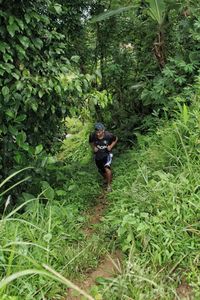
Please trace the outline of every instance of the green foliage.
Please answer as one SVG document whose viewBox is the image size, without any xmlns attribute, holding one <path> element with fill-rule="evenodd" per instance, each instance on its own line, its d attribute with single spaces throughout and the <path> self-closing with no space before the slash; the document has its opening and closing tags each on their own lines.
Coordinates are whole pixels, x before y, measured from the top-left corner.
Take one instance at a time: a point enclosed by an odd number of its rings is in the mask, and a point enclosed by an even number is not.
<svg viewBox="0 0 200 300">
<path fill-rule="evenodd" d="M 54 277 L 47 279 L 47 270 L 53 277 L 55 269 L 66 278 L 74 279 L 77 275 L 96 267 L 98 258 L 105 252 L 105 247 L 120 247 L 127 257 L 122 274 L 113 280 L 98 280 L 99 286 L 91 291 L 95 298 L 116 299 L 130 298 L 143 299 L 173 299 L 181 280 L 192 284 L 195 296 L 199 300 L 198 279 L 199 256 L 198 252 L 199 236 L 198 212 L 199 208 L 199 100 L 198 95 L 199 89 L 199 6 L 198 2 L 152 1 L 135 1 L 134 6 L 130 6 L 130 1 L 61 1 L 9 1 L 1 1 L 0 26 L 0 170 L 2 180 L 0 195 L 4 211 L 0 223 L 1 245 L 0 249 L 1 299 L 56 299 L 65 295 L 64 280 L 57 284 Z M 98 176 L 92 162 L 88 139 L 94 119 L 101 119 L 111 128 L 115 130 L 121 141 L 121 152 L 137 141 L 138 147 L 125 153 L 114 162 L 114 173 L 113 192 L 109 195 L 110 207 L 98 234 L 87 239 L 83 229 L 88 220 L 85 212 L 99 194 Z M 21 169 L 30 165 L 35 167 L 27 171 L 27 177 Z M 61 138 L 65 129 L 66 133 L 65 139 Z M 175 120 L 168 121 L 172 116 Z"/>
<path fill-rule="evenodd" d="M 94 20 L 99 18 L 100 22 L 94 27 L 90 26 L 94 33 L 96 33 L 98 44 L 92 43 L 93 48 L 96 54 L 92 59 L 96 60 L 96 64 L 100 69 L 102 77 L 100 88 L 107 88 L 113 95 L 113 101 L 111 105 L 101 113 L 106 122 L 121 128 L 122 137 L 126 135 L 126 127 L 130 131 L 137 127 L 142 133 L 153 129 L 158 122 L 160 117 L 170 117 L 177 108 L 176 96 L 182 92 L 182 101 L 188 104 L 191 98 L 190 87 L 194 82 L 199 69 L 198 50 L 198 39 L 199 34 L 198 25 L 198 14 L 199 4 L 192 2 L 189 8 L 187 2 L 180 3 L 176 3 L 169 1 L 150 1 L 136 2 L 134 8 L 130 8 L 126 7 L 127 1 L 120 2 L 114 1 L 111 6 L 106 1 L 98 10 L 99 16 L 94 16 Z M 130 136 L 127 136 L 124 141 L 129 144 Z M 127 10 L 122 16 L 123 8 L 127 8 Z"/>
<path fill-rule="evenodd" d="M 165 16 L 165 2 L 162 0 L 163 1 L 151 0 L 147 0 L 148 5 L 149 3 L 148 13 L 152 18 L 153 20 L 157 21 L 160 27 L 163 24 Z"/>
<path fill-rule="evenodd" d="M 0 183 L 0 206 L 2 209 L 2 206 L 4 203 L 5 202 L 5 206 L 4 211 L 10 203 L 10 194 L 7 198 L 6 203 L 4 200 L 5 195 L 8 195 L 8 191 L 9 192 L 17 186 L 30 179 L 30 176 L 28 176 L 12 184 L 11 186 L 7 187 L 6 188 L 7 182 L 10 182 L 12 178 L 13 178 L 22 172 L 27 170 L 31 168 L 30 167 L 26 167 L 28 168 L 25 168 L 13 173 Z"/>
<path fill-rule="evenodd" d="M 47 0 L 42 11 L 39 2 L 35 4 L 30 3 L 25 6 L 19 7 L 17 3 L 13 4 L 12 11 L 5 7 L 0 16 L 1 20 L 0 31 L 0 56 L 1 60 L 0 69 L 0 88 L 1 92 L 0 117 L 0 163 L 1 177 L 5 177 L 9 175 L 11 169 L 29 165 L 30 164 L 39 166 L 37 159 L 45 156 L 53 142 L 62 130 L 61 122 L 63 117 L 69 114 L 75 114 L 81 110 L 87 98 L 88 106 L 94 106 L 98 102 L 104 106 L 106 105 L 106 96 L 99 92 L 98 97 L 89 99 L 88 92 L 91 88 L 93 77 L 89 75 L 84 76 L 80 74 L 77 65 L 79 58 L 77 55 L 71 57 L 72 66 L 66 55 L 67 45 L 65 37 L 59 25 L 53 21 L 61 14 L 61 5 L 53 2 L 51 6 Z"/>
<path fill-rule="evenodd" d="M 61 33 L 55 31 L 50 25 L 50 19 L 46 14 L 40 15 L 33 6 L 24 10 L 18 11 L 18 16 L 8 10 L 1 13 L 1 39 L 4 41 L 0 43 L 1 55 L 0 74 L 1 72 L 0 86 L 2 91 L 1 102 L 1 112 L 0 117 L 2 121 L 0 128 L 2 137 L 1 141 L 1 151 L 0 155 L 2 159 L 1 172 L 5 177 L 8 173 L 8 170 L 13 167 L 13 164 L 27 165 L 29 159 L 41 151 L 41 138 L 44 146 L 47 146 L 49 139 L 58 131 L 57 124 L 62 115 L 66 114 L 66 104 L 63 98 L 62 91 L 58 77 L 58 72 L 63 71 L 68 69 L 65 57 L 55 60 L 58 53 L 64 53 L 64 45 L 63 41 L 64 37 Z M 47 118 L 49 122 L 48 126 L 45 125 Z"/>
<path fill-rule="evenodd" d="M 5 205 L 4 214 L 0 221 L 0 230 L 2 237 L 0 250 L 1 270 L 1 297 L 8 297 L 5 299 L 18 299 L 17 297 L 29 299 L 40 299 L 44 296 L 50 299 L 57 296 L 61 296 L 65 294 L 65 290 L 64 285 L 59 283 L 52 277 L 49 278 L 44 268 L 44 264 L 48 264 L 66 278 L 73 279 L 77 272 L 81 272 L 89 267 L 92 268 L 97 264 L 97 260 L 104 250 L 101 240 L 98 236 L 94 237 L 89 244 L 86 243 L 84 232 L 80 229 L 88 221 L 84 211 L 93 204 L 94 200 L 99 192 L 99 187 L 95 177 L 95 170 L 93 166 L 88 165 L 82 166 L 80 162 L 79 164 L 57 167 L 51 171 L 56 173 L 57 179 L 50 185 L 46 180 L 40 183 L 42 190 L 41 194 L 37 198 L 28 193 L 23 193 L 23 199 L 22 204 L 18 205 L 15 209 L 10 210 L 11 204 Z M 10 282 L 6 289 L 3 285 Z"/>
<path fill-rule="evenodd" d="M 78 164 L 81 162 L 82 163 L 88 163 L 89 160 L 91 160 L 91 155 L 90 146 L 88 142 L 91 129 L 91 124 L 89 123 L 84 122 L 77 118 L 68 118 L 70 117 L 66 118 L 66 128 L 68 133 L 63 141 L 60 151 L 58 155 L 58 159 L 66 161 L 66 163 L 72 163 L 74 162 Z"/>
<path fill-rule="evenodd" d="M 131 9 L 135 8 L 136 7 L 137 9 L 138 5 L 133 6 L 132 4 L 131 6 L 116 8 L 118 9 L 108 11 L 101 14 L 96 17 L 95 17 L 90 21 L 93 22 L 98 22 L 103 21 L 109 18 L 117 15 L 130 10 Z"/>
<path fill-rule="evenodd" d="M 199 129 L 199 120 L 200 112 L 198 103 L 190 111 L 184 104 L 176 119 L 157 130 L 155 134 L 148 136 L 138 136 L 139 147 L 135 151 L 131 150 L 120 157 L 116 163 L 116 179 L 113 185 L 113 191 L 109 196 L 112 205 L 106 219 L 105 226 L 110 233 L 116 236 L 116 242 L 129 257 L 127 268 L 122 276 L 118 278 L 117 284 L 113 283 L 113 289 L 106 295 L 107 299 L 111 293 L 116 293 L 112 299 L 116 299 L 119 294 L 131 297 L 138 295 L 138 299 L 144 295 L 144 299 L 154 299 L 157 295 L 170 300 L 178 284 L 179 276 L 186 279 L 194 288 L 195 299 L 198 299 L 198 262 L 197 264 L 199 236 L 198 214 L 199 208 L 199 185 L 198 181 L 199 163 L 198 143 Z M 165 284 L 169 275 L 172 283 Z M 118 286 L 122 285 L 124 288 L 122 292 Z M 156 275 L 162 268 L 162 274 Z M 137 282 L 139 277 L 141 281 Z"/>
</svg>

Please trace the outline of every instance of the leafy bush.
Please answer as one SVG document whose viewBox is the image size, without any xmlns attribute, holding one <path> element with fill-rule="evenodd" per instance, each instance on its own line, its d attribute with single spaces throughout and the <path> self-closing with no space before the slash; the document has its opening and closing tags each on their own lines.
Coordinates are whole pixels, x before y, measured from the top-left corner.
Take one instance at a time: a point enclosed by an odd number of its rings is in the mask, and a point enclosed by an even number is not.
<svg viewBox="0 0 200 300">
<path fill-rule="evenodd" d="M 61 147 L 60 152 L 58 155 L 58 159 L 60 160 L 64 160 L 69 163 L 73 163 L 76 162 L 77 164 L 81 162 L 83 163 L 87 163 L 91 158 L 91 154 L 89 142 L 89 134 L 92 128 L 91 123 L 82 121 L 80 119 L 76 118 L 68 118 L 70 117 L 66 118 L 66 126 L 68 134 L 66 136 Z"/>
<path fill-rule="evenodd" d="M 110 209 L 105 221 L 108 235 L 114 235 L 118 246 L 127 254 L 132 255 L 128 263 L 135 265 L 124 274 L 125 286 L 124 293 L 131 298 L 138 294 L 139 299 L 149 299 L 146 293 L 142 296 L 143 282 L 136 288 L 135 277 L 147 276 L 147 282 L 153 281 L 151 285 L 158 288 L 150 288 L 151 300 L 160 295 L 167 295 L 165 299 L 171 299 L 173 289 L 174 293 L 179 280 L 185 280 L 195 287 L 195 294 L 198 300 L 198 257 L 199 231 L 198 215 L 199 205 L 199 188 L 198 175 L 200 166 L 198 149 L 199 121 L 200 113 L 199 104 L 195 104 L 190 112 L 186 106 L 182 107 L 181 112 L 176 120 L 167 123 L 163 128 L 159 128 L 155 135 L 140 137 L 138 148 L 128 152 L 120 157 L 116 163 L 116 178 L 113 183 L 113 191 L 109 196 L 111 203 Z M 149 270 L 146 275 L 140 273 L 144 265 Z M 170 289 L 165 284 L 169 274 L 171 278 Z M 118 277 L 118 284 L 122 284 L 124 277 Z M 163 270 L 159 279 L 156 275 L 158 270 Z M 130 281 L 130 285 L 126 282 L 127 275 Z M 138 275 L 134 274 L 136 266 Z M 114 295 L 112 299 L 117 299 Z M 144 280 L 146 289 L 146 280 Z"/>
</svg>

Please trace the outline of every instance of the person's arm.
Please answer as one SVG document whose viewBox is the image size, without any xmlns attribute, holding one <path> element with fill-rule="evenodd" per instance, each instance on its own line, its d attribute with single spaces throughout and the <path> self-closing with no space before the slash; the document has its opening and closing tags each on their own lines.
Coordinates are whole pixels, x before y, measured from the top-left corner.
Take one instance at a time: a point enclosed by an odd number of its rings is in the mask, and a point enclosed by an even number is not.
<svg viewBox="0 0 200 300">
<path fill-rule="evenodd" d="M 90 145 L 94 153 L 95 153 L 99 150 L 95 145 L 94 143 L 90 143 Z"/>
<path fill-rule="evenodd" d="M 94 153 L 95 153 L 99 150 L 98 149 L 95 145 L 94 141 L 94 137 L 93 134 L 90 134 L 89 139 L 89 143 Z"/>
<path fill-rule="evenodd" d="M 107 146 L 108 151 L 111 151 L 112 149 L 116 144 L 118 140 L 118 137 L 115 137 L 115 139 L 111 144 Z"/>
</svg>

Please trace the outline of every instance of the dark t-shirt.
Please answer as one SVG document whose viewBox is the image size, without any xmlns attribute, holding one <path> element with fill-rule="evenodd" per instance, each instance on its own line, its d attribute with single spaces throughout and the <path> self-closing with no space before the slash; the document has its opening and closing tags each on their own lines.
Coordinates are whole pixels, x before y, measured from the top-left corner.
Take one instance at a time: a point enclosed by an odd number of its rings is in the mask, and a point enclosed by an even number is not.
<svg viewBox="0 0 200 300">
<path fill-rule="evenodd" d="M 89 143 L 93 143 L 98 149 L 98 150 L 95 154 L 95 158 L 96 160 L 100 160 L 107 156 L 109 152 L 107 149 L 107 146 L 111 144 L 112 144 L 112 142 L 116 140 L 116 135 L 115 137 L 112 133 L 105 131 L 104 133 L 104 137 L 102 139 L 98 139 L 95 133 L 96 132 L 91 133 L 89 137 Z"/>
</svg>

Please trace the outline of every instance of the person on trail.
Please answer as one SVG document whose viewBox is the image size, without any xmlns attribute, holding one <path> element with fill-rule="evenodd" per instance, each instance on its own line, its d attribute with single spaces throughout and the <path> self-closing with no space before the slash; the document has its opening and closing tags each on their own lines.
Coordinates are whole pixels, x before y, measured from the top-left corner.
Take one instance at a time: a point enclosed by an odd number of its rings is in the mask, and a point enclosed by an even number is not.
<svg viewBox="0 0 200 300">
<path fill-rule="evenodd" d="M 95 126 L 95 131 L 89 135 L 89 142 L 91 146 L 94 153 L 95 162 L 99 172 L 105 179 L 107 186 L 107 191 L 111 191 L 112 173 L 111 168 L 111 164 L 113 155 L 111 152 L 112 148 L 117 144 L 118 138 L 110 132 L 106 131 L 104 125 L 101 123 L 96 123 Z"/>
</svg>

